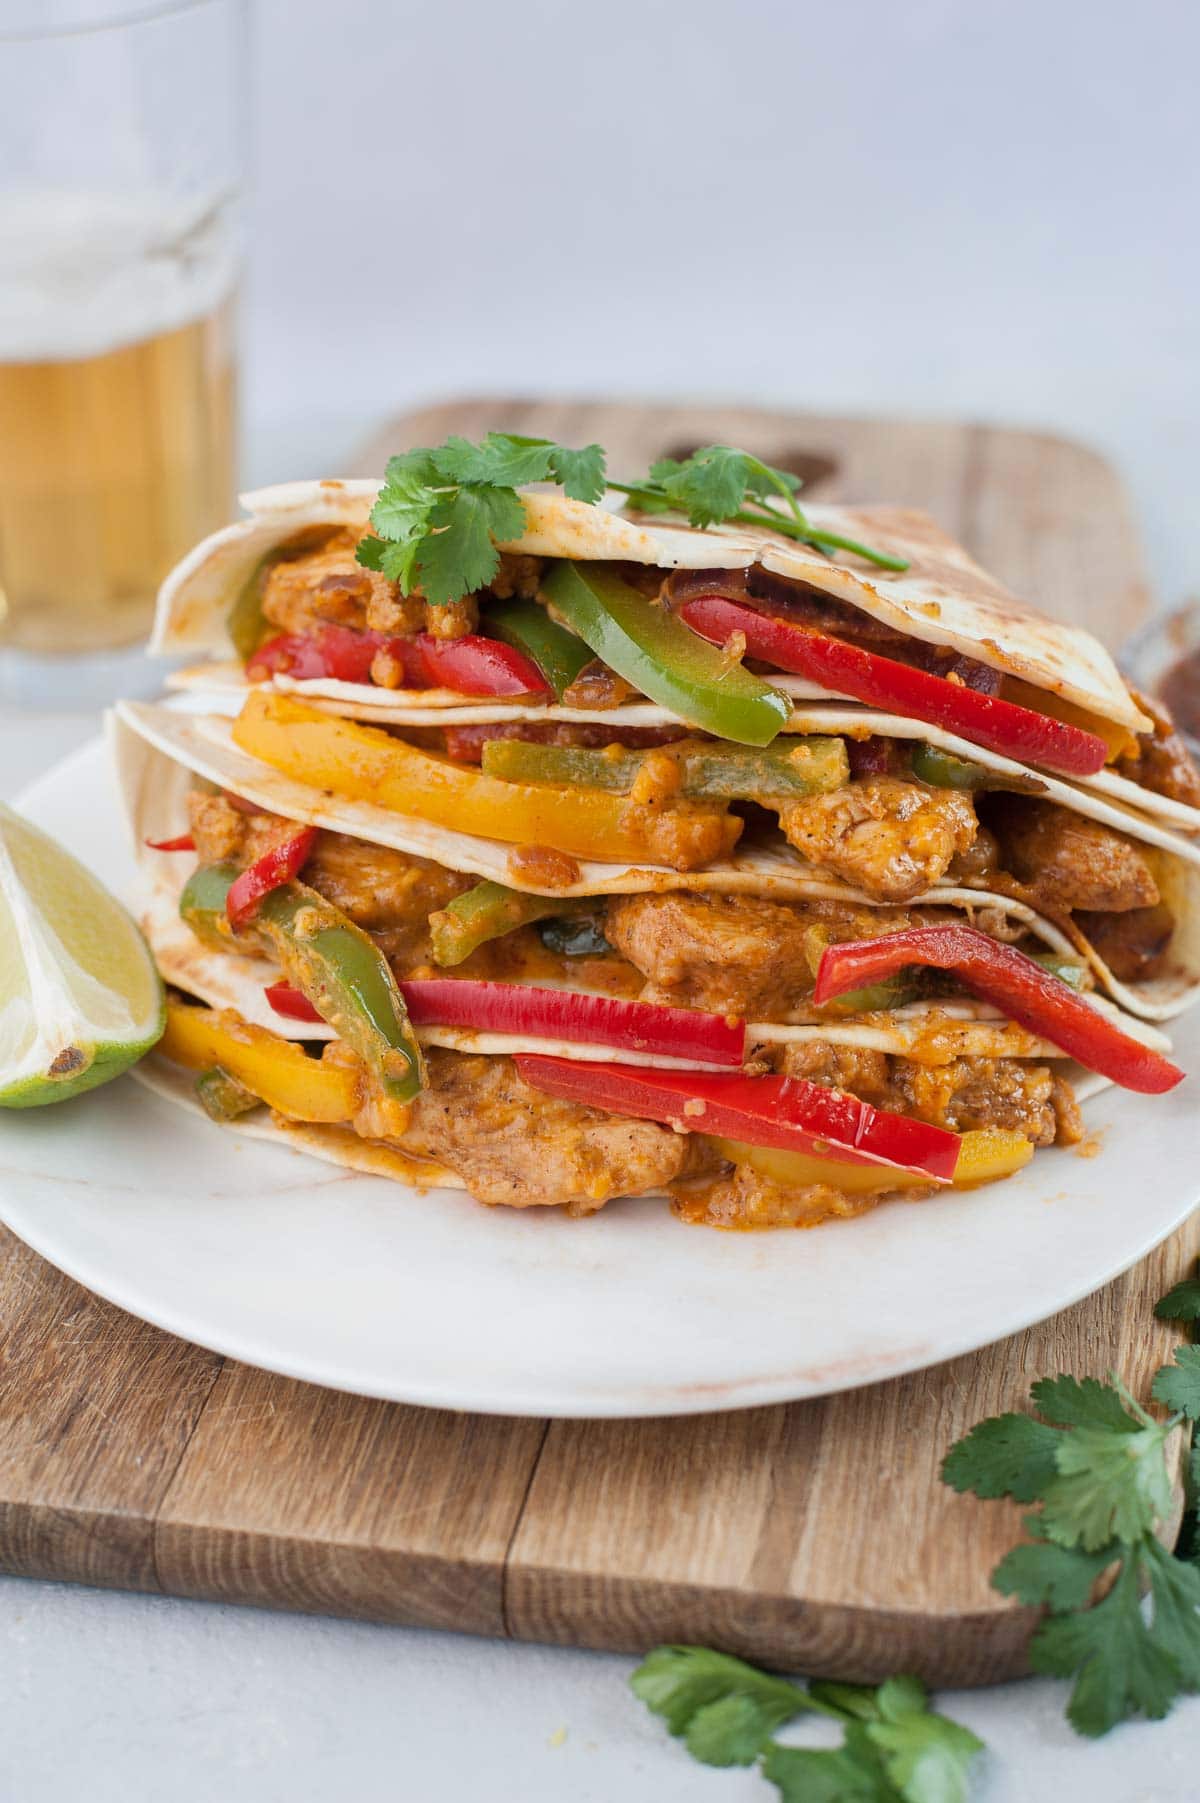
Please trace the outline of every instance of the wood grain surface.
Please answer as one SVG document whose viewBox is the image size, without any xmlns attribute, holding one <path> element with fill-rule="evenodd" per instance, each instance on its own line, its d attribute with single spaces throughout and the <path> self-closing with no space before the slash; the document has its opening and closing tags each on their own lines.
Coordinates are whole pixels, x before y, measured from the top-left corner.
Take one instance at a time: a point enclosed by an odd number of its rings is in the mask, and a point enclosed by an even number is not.
<svg viewBox="0 0 1200 1803">
<path fill-rule="evenodd" d="M 1021 1509 L 954 1496 L 936 1476 L 945 1448 L 982 1416 L 1023 1403 L 1033 1378 L 1063 1370 L 1102 1376 L 1115 1367 L 1139 1393 L 1175 1339 L 1151 1314 L 1152 1302 L 1189 1267 L 1200 1242 L 1195 1220 L 1129 1274 L 1054 1320 L 984 1351 L 904 1379 L 802 1404 L 664 1421 L 550 1422 L 473 1417 L 390 1405 L 318 1389 L 236 1365 L 138 1322 L 65 1279 L 9 1235 L 0 1234 L 0 1569 L 29 1575 L 636 1652 L 664 1639 L 701 1641 L 809 1674 L 871 1680 L 903 1667 L 937 1684 L 991 1683 L 1023 1671 L 1033 1615 L 992 1592 L 987 1573 L 1019 1533 Z M 396 422 L 362 455 L 360 471 L 380 470 L 388 450 L 503 425 L 572 442 L 605 442 L 614 474 L 711 440 L 741 443 L 805 474 L 818 497 L 925 505 L 1000 576 L 1061 617 L 1081 617 L 1114 643 L 1137 622 L 1145 592 L 1123 495 L 1110 470 L 1088 451 L 1053 438 L 965 425 L 780 416 L 744 409 L 550 403 L 494 398 L 429 409 Z"/>
</svg>

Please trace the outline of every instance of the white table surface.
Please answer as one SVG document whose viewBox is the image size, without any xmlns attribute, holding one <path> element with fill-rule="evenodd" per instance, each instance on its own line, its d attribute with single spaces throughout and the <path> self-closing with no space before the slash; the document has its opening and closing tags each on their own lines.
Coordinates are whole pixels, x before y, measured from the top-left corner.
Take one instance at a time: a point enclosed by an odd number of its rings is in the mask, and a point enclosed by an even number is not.
<svg viewBox="0 0 1200 1803">
<path fill-rule="evenodd" d="M 532 1803 L 746 1803 L 777 1794 L 752 1773 L 706 1771 L 685 1755 L 627 1690 L 630 1658 L 481 1641 L 463 1637 L 0 1578 L 0 1803 L 142 1803 L 321 1803 L 338 1793 L 369 1803 L 472 1803 L 483 1797 Z M 990 1749 L 977 1786 L 978 1803 L 1040 1803 L 1049 1798 L 1106 1803 L 1184 1803 L 1200 1791 L 1194 1772 L 1200 1699 L 1186 1702 L 1167 1723 L 1124 1727 L 1098 1746 L 1078 1740 L 1062 1717 L 1066 1686 L 1032 1680 L 985 1691 L 942 1694 L 941 1707 L 979 1733 Z M 97 715 L 10 714 L 0 722 L 0 796 L 9 796 L 97 730 Z M 882 1504 L 864 1487 L 863 1509 Z"/>
</svg>

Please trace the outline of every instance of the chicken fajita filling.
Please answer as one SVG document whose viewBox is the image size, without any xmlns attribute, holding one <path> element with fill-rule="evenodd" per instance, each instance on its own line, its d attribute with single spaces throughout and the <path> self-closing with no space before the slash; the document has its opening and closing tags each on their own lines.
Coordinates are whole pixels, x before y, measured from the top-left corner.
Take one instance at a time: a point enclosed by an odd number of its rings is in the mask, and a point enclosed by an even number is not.
<svg viewBox="0 0 1200 1803">
<path fill-rule="evenodd" d="M 189 837 L 198 865 L 184 884 L 179 911 L 204 948 L 262 960 L 262 990 L 281 1021 L 333 1024 L 336 1037 L 305 1052 L 233 1017 L 173 1003 L 167 1053 L 208 1074 L 219 1069 L 233 1089 L 208 1081 L 201 1095 L 223 1119 L 265 1100 L 283 1118 L 324 1120 L 452 1171 L 481 1202 L 591 1213 L 614 1196 L 671 1190 L 682 1218 L 725 1226 L 804 1225 L 871 1206 L 887 1194 L 926 1195 L 936 1186 L 923 1165 L 889 1161 L 840 1169 L 821 1136 L 766 1148 L 673 1110 L 623 1093 L 606 1107 L 591 1083 L 572 1084 L 541 1068 L 563 1060 L 520 1056 L 518 1045 L 599 1035 L 613 1059 L 655 1046 L 703 1069 L 736 1065 L 748 1081 L 851 1096 L 886 1120 L 900 1117 L 957 1138 L 992 1175 L 1017 1167 L 1036 1146 L 1075 1142 L 1082 1132 L 1069 1078 L 1046 1056 L 964 1056 L 953 1010 L 969 994 L 953 972 L 913 965 L 822 1006 L 813 994 L 829 948 L 960 928 L 962 909 L 875 896 L 878 875 L 923 854 L 915 822 L 949 799 L 963 845 L 945 864 L 955 878 L 1033 896 L 1066 920 L 1076 904 L 1106 919 L 1162 912 L 1149 861 L 1130 839 L 1029 796 L 1003 795 L 990 827 L 981 824 L 972 794 L 877 772 L 854 777 L 847 756 L 844 782 L 817 800 L 842 799 L 831 872 L 871 898 L 779 900 L 699 889 L 578 898 L 518 892 L 340 832 L 307 828 L 203 782 L 189 793 Z M 970 930 L 987 944 L 1019 948 L 1027 964 L 1070 992 L 1091 988 L 1087 964 L 1053 957 L 982 889 Z M 831 1021 L 885 1021 L 903 1009 L 920 1012 L 922 1027 L 903 1053 L 864 1049 L 819 1036 Z M 384 1020 L 385 1054 L 365 1027 L 346 956 L 362 958 L 365 945 L 400 998 L 396 1020 L 376 998 L 373 1026 Z M 488 1027 L 508 1037 L 515 1054 L 432 1043 L 411 1024 Z M 266 881 L 257 910 L 241 916 L 230 901 Z M 771 1027 L 816 1027 L 817 1038 L 771 1039 Z M 647 1015 L 662 1023 L 662 1043 L 645 1037 Z M 635 1012 L 602 1019 L 595 1010 L 606 1005 Z M 753 1134 L 753 1111 L 730 1119 Z M 598 754 L 615 760 L 629 751 L 615 744 Z"/>
</svg>

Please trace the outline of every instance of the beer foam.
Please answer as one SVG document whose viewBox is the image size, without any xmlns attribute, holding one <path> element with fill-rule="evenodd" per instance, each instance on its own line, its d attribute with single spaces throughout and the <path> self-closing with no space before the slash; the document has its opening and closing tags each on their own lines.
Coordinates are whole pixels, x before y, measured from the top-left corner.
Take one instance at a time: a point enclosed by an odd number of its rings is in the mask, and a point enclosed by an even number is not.
<svg viewBox="0 0 1200 1803">
<path fill-rule="evenodd" d="M 68 190 L 0 194 L 0 361 L 52 361 L 96 356 L 188 324 L 207 315 L 231 292 L 236 274 L 236 239 L 232 220 L 233 202 L 229 193 L 185 198 L 149 194 L 138 198 Z"/>
</svg>

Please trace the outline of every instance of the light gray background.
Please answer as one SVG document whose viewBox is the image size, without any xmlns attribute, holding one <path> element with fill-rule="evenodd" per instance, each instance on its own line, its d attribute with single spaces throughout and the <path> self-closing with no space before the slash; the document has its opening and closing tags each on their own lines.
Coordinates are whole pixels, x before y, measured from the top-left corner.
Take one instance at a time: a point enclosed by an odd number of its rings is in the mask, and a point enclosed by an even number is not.
<svg viewBox="0 0 1200 1803">
<path fill-rule="evenodd" d="M 1195 91 L 1200 11 L 1186 0 L 1120 6 L 1108 0 L 833 0 L 833 4 L 532 4 L 399 5 L 382 0 L 258 0 L 247 383 L 250 480 L 329 472 L 390 408 L 463 389 L 718 396 L 858 411 L 968 415 L 1066 430 L 1106 450 L 1130 479 L 1161 600 L 1200 587 L 1200 350 Z M 774 1794 L 751 1775 L 703 1772 L 677 1750 L 626 1693 L 627 1660 L 0 1580 L 0 1802 L 308 1803 L 343 1794 L 371 1803 L 521 1799 L 523 1803 L 722 1803 Z M 1178 1803 L 1197 1794 L 1194 1753 L 1200 1702 L 1090 1748 L 1061 1722 L 1062 1687 L 1038 1683 L 942 1699 L 990 1743 L 980 1803 Z M 52 716 L 0 722 L 0 793 L 12 793 L 95 724 Z M 864 1486 L 864 1512 L 887 1506 Z"/>
</svg>

